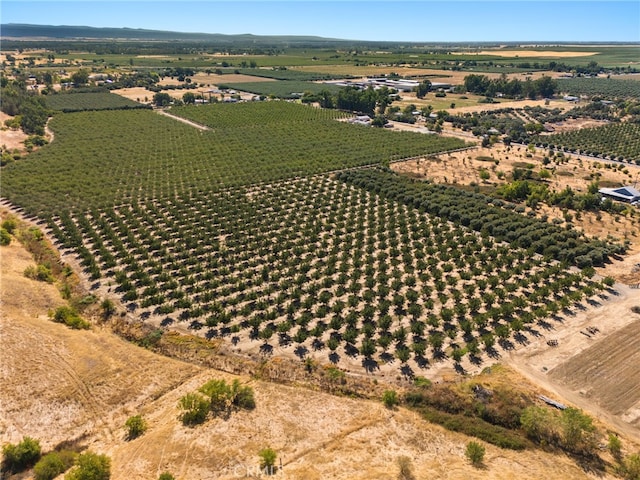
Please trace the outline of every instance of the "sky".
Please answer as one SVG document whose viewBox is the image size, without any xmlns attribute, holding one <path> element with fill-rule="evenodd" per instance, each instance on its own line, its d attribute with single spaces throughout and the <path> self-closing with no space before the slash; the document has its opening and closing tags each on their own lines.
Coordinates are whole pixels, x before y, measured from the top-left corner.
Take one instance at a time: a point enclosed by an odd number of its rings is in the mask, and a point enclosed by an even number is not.
<svg viewBox="0 0 640 480">
<path fill-rule="evenodd" d="M 1 0 L 0 5 L 1 23 L 23 23 L 47 25 L 74 25 L 100 27 L 123 27 L 186 32 L 269 35 L 312 35 L 332 38 L 379 41 L 426 42 L 640 42 L 640 0 L 609 1 L 605 0 L 570 0 L 566 1 L 544 0 L 499 0 L 495 1 L 473 0 L 294 0 L 274 1 L 268 0 L 234 1 L 201 0 L 181 1 L 171 0 L 111 1 L 93 0 Z"/>
</svg>

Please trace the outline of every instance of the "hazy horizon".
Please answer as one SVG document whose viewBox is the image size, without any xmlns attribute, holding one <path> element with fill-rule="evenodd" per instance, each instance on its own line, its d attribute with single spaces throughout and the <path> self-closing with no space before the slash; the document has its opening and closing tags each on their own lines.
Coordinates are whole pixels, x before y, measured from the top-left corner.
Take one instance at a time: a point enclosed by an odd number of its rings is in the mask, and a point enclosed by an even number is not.
<svg viewBox="0 0 640 480">
<path fill-rule="evenodd" d="M 333 0 L 235 1 L 192 0 L 185 2 L 170 0 L 128 2 L 123 0 L 67 0 L 9 1 L 1 2 L 0 9 L 3 23 L 142 29 L 190 33 L 318 36 L 346 40 L 403 42 L 506 42 L 539 43 L 640 42 L 640 1 L 573 0 L 556 2 L 551 0 L 515 1 L 428 1 L 406 0 L 394 2 L 354 0 L 348 1 Z"/>
</svg>

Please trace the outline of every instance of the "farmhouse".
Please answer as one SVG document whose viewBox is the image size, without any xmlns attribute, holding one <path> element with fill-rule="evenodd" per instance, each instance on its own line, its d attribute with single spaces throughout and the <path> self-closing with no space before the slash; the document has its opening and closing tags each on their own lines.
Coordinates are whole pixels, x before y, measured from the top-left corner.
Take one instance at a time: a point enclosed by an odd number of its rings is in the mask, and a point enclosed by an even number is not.
<svg viewBox="0 0 640 480">
<path fill-rule="evenodd" d="M 597 191 L 605 197 L 624 202 L 629 203 L 635 204 L 640 202 L 640 191 L 635 188 L 631 186 L 623 186 L 625 187 L 613 188 L 602 188 Z"/>
</svg>

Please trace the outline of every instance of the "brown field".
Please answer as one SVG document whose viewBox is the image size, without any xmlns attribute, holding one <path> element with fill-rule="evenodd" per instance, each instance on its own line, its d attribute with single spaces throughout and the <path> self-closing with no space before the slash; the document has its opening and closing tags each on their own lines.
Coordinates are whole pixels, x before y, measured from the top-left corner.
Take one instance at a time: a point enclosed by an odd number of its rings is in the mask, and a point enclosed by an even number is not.
<svg viewBox="0 0 640 480">
<path fill-rule="evenodd" d="M 205 85 L 211 87 L 221 84 L 228 83 L 260 82 L 271 82 L 276 80 L 270 78 L 253 76 L 242 74 L 229 74 L 221 75 L 201 73 L 198 73 L 191 77 L 193 83 L 200 85 Z M 178 81 L 177 78 L 166 77 L 159 82 L 159 85 L 179 85 L 183 83 Z"/>
<path fill-rule="evenodd" d="M 586 57 L 595 55 L 600 52 L 570 51 L 557 51 L 535 50 L 512 50 L 493 49 L 477 52 L 477 55 L 494 55 L 509 58 L 527 58 L 531 57 L 540 58 L 565 58 Z M 476 52 L 457 52 L 460 54 L 473 54 Z"/>
<path fill-rule="evenodd" d="M 398 476 L 397 458 L 407 455 L 417 478 L 477 479 L 546 478 L 578 479 L 614 477 L 584 471 L 571 458 L 538 450 L 515 452 L 486 445 L 485 466 L 479 470 L 472 467 L 463 455 L 467 437 L 427 423 L 416 414 L 405 409 L 388 410 L 377 400 L 356 400 L 232 375 L 166 358 L 126 342 L 96 325 L 91 331 L 74 331 L 47 319 L 46 311 L 63 303 L 55 287 L 26 279 L 22 272 L 33 261 L 20 245 L 13 243 L 0 256 L 2 278 L 0 323 L 2 360 L 0 374 L 5 381 L 0 392 L 0 443 L 20 441 L 25 434 L 40 440 L 45 452 L 64 441 L 111 457 L 113 480 L 157 478 L 162 471 L 170 471 L 179 479 L 245 478 L 256 473 L 258 451 L 268 445 L 277 451 L 283 466 L 278 478 L 384 479 Z M 257 409 L 233 414 L 229 420 L 214 419 L 194 428 L 184 427 L 178 420 L 177 399 L 195 389 L 211 378 L 239 379 L 255 388 Z M 125 441 L 123 425 L 127 417 L 139 413 L 148 421 L 148 431 L 139 439 Z M 515 373 L 506 371 L 516 383 L 526 385 Z M 632 437 L 624 439 L 627 449 L 633 445 Z"/>
<path fill-rule="evenodd" d="M 553 379 L 578 392 L 636 427 L 640 427 L 640 357 L 640 351 L 637 347 L 640 343 L 640 315 L 626 311 L 627 316 L 635 320 L 604 339 L 598 340 L 585 350 L 556 366 L 548 375 Z M 640 298 L 637 298 L 637 306 L 640 306 Z"/>
</svg>

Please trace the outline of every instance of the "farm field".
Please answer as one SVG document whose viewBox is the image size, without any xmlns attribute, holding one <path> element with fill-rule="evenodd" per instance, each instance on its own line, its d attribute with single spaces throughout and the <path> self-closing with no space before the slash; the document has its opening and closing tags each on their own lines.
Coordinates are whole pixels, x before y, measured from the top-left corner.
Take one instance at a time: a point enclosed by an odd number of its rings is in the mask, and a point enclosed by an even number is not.
<svg viewBox="0 0 640 480">
<path fill-rule="evenodd" d="M 544 157 L 550 155 L 548 150 L 538 148 L 532 153 L 523 146 L 512 146 L 496 145 L 492 147 L 477 147 L 469 150 L 434 156 L 430 159 L 414 159 L 392 164 L 393 170 L 420 179 L 427 179 L 434 182 L 469 188 L 477 188 L 481 191 L 492 191 L 510 181 L 515 169 L 530 169 L 533 173 L 548 168 L 554 174 L 543 183 L 552 191 L 560 191 L 569 187 L 577 193 L 585 193 L 590 183 L 597 179 L 602 186 L 616 187 L 635 183 L 638 173 L 638 167 L 632 164 L 615 165 L 593 159 L 567 154 L 559 161 L 544 165 Z M 638 217 L 631 211 L 621 215 L 613 215 L 607 212 L 586 212 L 573 216 L 571 223 L 573 227 L 589 236 L 603 238 L 610 236 L 619 242 L 630 241 L 629 259 L 622 262 L 615 262 L 599 270 L 605 275 L 611 275 L 623 283 L 632 284 L 640 281 L 640 273 L 632 273 L 632 266 L 640 260 L 640 226 Z M 546 216 L 552 221 L 565 223 L 563 210 L 558 207 L 539 206 L 535 213 L 539 216 Z M 481 179 L 481 172 L 487 172 L 490 177 L 485 180 Z M 460 134 L 453 130 L 445 134 Z"/>
<path fill-rule="evenodd" d="M 325 110 L 282 102 L 236 104 L 182 108 L 171 111 L 211 127 L 212 131 L 204 132 L 148 110 L 73 113 L 54 118 L 50 125 L 56 133 L 56 142 L 34 153 L 30 158 L 36 161 L 11 164 L 3 173 L 3 195 L 32 214 L 55 215 L 69 207 L 83 209 L 142 198 L 158 198 L 178 192 L 187 195 L 193 191 L 227 188 L 232 186 L 289 178 L 356 166 L 379 164 L 384 158 L 400 158 L 458 148 L 464 145 L 462 141 L 445 138 L 428 138 L 400 132 L 379 131 L 334 120 L 346 116 L 338 111 Z M 37 198 L 28 193 L 35 185 L 42 185 Z M 77 138 L 82 138 L 83 147 L 78 149 Z M 287 150 L 281 149 L 286 140 Z"/>
<path fill-rule="evenodd" d="M 605 287 L 601 282 L 566 269 L 574 261 L 602 263 L 612 247 L 496 206 L 484 206 L 488 199 L 427 185 L 411 185 L 390 174 L 373 170 L 345 176 L 312 175 L 356 166 L 377 165 L 388 159 L 418 155 L 422 157 L 464 145 L 455 139 L 373 129 L 336 122 L 341 113 L 279 102 L 172 108 L 172 113 L 212 128 L 204 132 L 149 111 L 69 113 L 55 119 L 56 142 L 32 154 L 31 161 L 9 165 L 3 178 L 8 199 L 44 219 L 59 244 L 77 257 L 101 295 L 112 296 L 132 313 L 161 329 L 195 332 L 206 338 L 222 338 L 244 353 L 267 354 L 277 347 L 292 355 L 315 355 L 335 362 L 357 360 L 365 370 L 399 368 L 408 374 L 446 357 L 458 362 L 467 356 L 480 365 L 498 344 L 505 345 L 546 316 L 572 307 Z M 24 197 L 26 183 L 43 187 Z M 77 149 L 78 128 L 87 146 Z M 277 150 L 285 137 L 288 148 L 284 156 Z M 461 248 L 466 252 L 461 258 L 453 253 Z"/>
<path fill-rule="evenodd" d="M 218 87 L 233 89 L 252 93 L 257 95 L 272 96 L 285 99 L 299 97 L 305 92 L 318 93 L 325 90 L 335 94 L 340 87 L 330 84 L 325 84 L 302 81 L 284 80 L 277 80 L 270 82 L 259 82 L 233 83 L 226 81 L 218 83 Z"/>
<path fill-rule="evenodd" d="M 575 151 L 588 155 L 599 156 L 629 162 L 640 163 L 640 124 L 627 122 L 616 124 L 612 124 L 595 128 L 587 128 L 576 131 L 560 133 L 554 135 L 542 136 L 537 139 L 537 143 L 541 143 L 546 146 L 558 146 L 566 150 Z"/>
<path fill-rule="evenodd" d="M 618 415 L 633 426 L 640 427 L 640 373 L 636 367 L 640 361 L 640 352 L 635 347 L 640 340 L 640 319 L 636 319 L 604 339 L 598 341 L 588 348 L 559 364 L 549 372 L 550 377 L 559 383 L 563 383 L 573 390 L 590 399 L 606 410 Z"/>
<path fill-rule="evenodd" d="M 253 471 L 257 464 L 257 452 L 266 445 L 272 446 L 283 460 L 283 473 L 294 478 L 376 479 L 384 479 L 399 470 L 398 457 L 409 456 L 415 475 L 472 478 L 478 472 L 465 460 L 464 450 L 468 437 L 426 422 L 419 415 L 404 408 L 391 411 L 383 407 L 379 400 L 355 399 L 230 374 L 181 362 L 153 353 L 124 341 L 98 326 L 89 332 L 74 331 L 47 319 L 47 309 L 63 303 L 55 287 L 25 278 L 22 272 L 34 260 L 16 243 L 4 248 L 0 261 L 4 284 L 0 297 L 4 307 L 0 316 L 1 341 L 4 355 L 16 359 L 28 356 L 32 361 L 3 363 L 2 373 L 20 381 L 0 391 L 2 419 L 11 419 L 11 426 L 0 430 L 0 442 L 18 442 L 24 434 L 40 439 L 44 449 L 50 449 L 60 442 L 108 454 L 112 462 L 111 479 L 145 480 L 168 470 L 179 478 L 237 478 L 237 472 Z M 178 420 L 177 400 L 183 395 L 211 378 L 231 380 L 235 378 L 255 389 L 258 408 L 250 412 L 237 413 L 229 420 L 216 419 L 194 428 L 185 427 Z M 519 478 L 534 479 L 543 476 L 573 480 L 588 478 L 613 479 L 613 475 L 587 473 L 570 458 L 536 449 L 517 452 L 488 445 L 482 474 L 497 479 Z M 138 439 L 125 442 L 123 425 L 128 416 L 141 413 L 149 423 L 148 431 Z M 513 373 L 508 373 L 510 379 L 532 392 L 541 391 Z M 36 395 L 24 395 L 24 391 L 40 392 Z M 218 442 L 222 435 L 225 439 L 224 447 Z"/>
<path fill-rule="evenodd" d="M 52 322 L 53 309 L 66 303 L 51 285 L 26 278 L 52 265 L 36 255 L 32 259 L 14 242 L 2 251 L 1 342 L 12 360 L 0 366 L 0 376 L 18 379 L 0 393 L 0 443 L 33 433 L 51 448 L 64 442 L 109 454 L 114 480 L 152 478 L 169 469 L 180 478 L 237 478 L 237 467 L 255 466 L 260 448 L 274 446 L 290 478 L 394 478 L 401 461 L 409 461 L 417 478 L 610 478 L 616 463 L 608 451 L 594 449 L 599 465 L 587 465 L 554 439 L 542 450 L 520 420 L 526 405 L 543 406 L 540 394 L 587 411 L 597 426 L 600 446 L 611 431 L 622 434 L 626 453 L 637 450 L 640 433 L 640 399 L 637 340 L 640 272 L 640 216 L 635 208 L 599 203 L 596 188 L 633 185 L 639 180 L 636 82 L 616 74 L 634 68 L 638 46 L 444 47 L 293 47 L 218 49 L 147 42 L 143 51 L 125 41 L 102 47 L 23 50 L 1 57 L 12 69 L 5 93 L 28 109 L 39 105 L 11 90 L 24 80 L 25 94 L 72 85 L 79 68 L 101 74 L 105 92 L 43 96 L 54 113 L 41 138 L 34 136 L 14 153 L 8 149 L 22 140 L 3 130 L 1 221 L 9 212 L 43 231 L 62 255 L 55 265 L 61 293 L 92 323 L 89 331 L 77 332 Z M 235 92 L 213 93 L 215 86 L 241 91 L 241 99 L 333 88 L 327 80 L 392 74 L 462 86 L 468 74 L 531 81 L 549 75 L 564 87 L 550 95 L 529 84 L 526 91 L 478 78 L 474 93 L 380 96 L 347 107 L 377 116 L 385 109 L 393 128 L 373 128 L 347 122 L 354 114 L 286 101 L 219 102 Z M 211 378 L 235 379 L 255 389 L 257 408 L 187 429 L 178 420 L 177 400 Z M 123 422 L 134 413 L 143 413 L 151 428 L 140 438 L 125 442 Z M 464 445 L 471 438 L 488 444 L 485 465 L 475 469 L 465 459 Z M 195 94 L 197 103 L 152 110 L 157 90 L 181 101 L 186 91 Z M 610 78 L 558 78 L 600 71 L 593 61 L 615 65 Z M 398 394 L 400 408 L 386 408 L 380 401 L 390 388 Z M 617 101 L 564 101 L 565 92 Z M 502 96 L 521 91 L 537 100 L 512 100 Z M 26 117 L 0 117 L 14 128 Z"/>
</svg>

